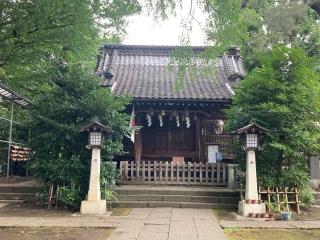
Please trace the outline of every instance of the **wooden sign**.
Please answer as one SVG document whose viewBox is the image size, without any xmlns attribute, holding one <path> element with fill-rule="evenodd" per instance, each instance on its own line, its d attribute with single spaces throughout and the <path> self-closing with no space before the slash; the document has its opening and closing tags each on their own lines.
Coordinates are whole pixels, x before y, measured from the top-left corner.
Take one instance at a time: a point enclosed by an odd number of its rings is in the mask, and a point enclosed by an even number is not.
<svg viewBox="0 0 320 240">
<path fill-rule="evenodd" d="M 29 159 L 30 148 L 14 145 L 11 146 L 10 156 L 13 162 L 14 161 L 28 161 Z"/>
</svg>

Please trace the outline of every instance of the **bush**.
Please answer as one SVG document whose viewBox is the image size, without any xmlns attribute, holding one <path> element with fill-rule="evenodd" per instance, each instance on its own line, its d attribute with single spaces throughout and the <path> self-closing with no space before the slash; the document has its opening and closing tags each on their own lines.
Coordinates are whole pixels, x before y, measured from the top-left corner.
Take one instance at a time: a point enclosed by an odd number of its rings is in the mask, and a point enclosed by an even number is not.
<svg viewBox="0 0 320 240">
<path fill-rule="evenodd" d="M 108 161 L 106 162 L 101 164 L 100 175 L 100 179 L 102 187 L 104 187 L 110 189 L 114 186 L 119 179 L 120 174 L 116 167 L 116 166 L 112 161 Z"/>
<path fill-rule="evenodd" d="M 58 200 L 59 204 L 62 204 L 65 208 L 72 209 L 76 210 L 80 208 L 81 201 L 84 199 L 84 196 L 82 192 L 76 185 L 72 183 L 68 186 L 64 186 L 58 189 Z"/>
<path fill-rule="evenodd" d="M 119 178 L 120 175 L 118 170 L 117 169 L 115 163 L 114 165 L 112 161 L 107 161 L 101 165 L 100 175 L 101 187 L 101 191 L 102 199 L 105 199 L 107 202 L 107 207 L 111 207 L 110 202 L 111 201 L 117 200 L 116 194 L 113 190 L 113 188 L 115 184 Z"/>
<path fill-rule="evenodd" d="M 311 206 L 315 200 L 315 197 L 313 193 L 311 188 L 310 187 L 308 188 L 304 188 L 299 190 L 301 195 L 300 198 L 301 198 L 301 202 L 307 206 L 307 207 L 311 207 Z"/>
</svg>

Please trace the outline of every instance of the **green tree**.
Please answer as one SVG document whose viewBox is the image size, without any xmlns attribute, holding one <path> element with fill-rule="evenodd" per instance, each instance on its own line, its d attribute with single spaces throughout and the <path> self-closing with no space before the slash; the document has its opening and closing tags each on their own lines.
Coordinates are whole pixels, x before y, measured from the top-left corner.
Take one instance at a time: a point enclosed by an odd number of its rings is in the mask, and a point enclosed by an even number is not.
<svg viewBox="0 0 320 240">
<path fill-rule="evenodd" d="M 19 89 L 29 96 L 33 97 L 37 97 L 37 91 L 46 87 L 47 82 L 54 70 L 50 64 L 50 59 L 54 59 L 65 58 L 66 51 L 70 52 L 69 60 L 73 59 L 74 62 L 80 62 L 93 61 L 96 55 L 100 44 L 102 40 L 107 41 L 107 40 L 118 39 L 124 34 L 125 17 L 133 14 L 139 11 L 140 7 L 136 0 L 117 0 L 113 1 L 99 0 L 61 0 L 57 1 L 45 0 L 22 0 L 18 1 L 4 0 L 0 3 L 0 79 L 10 85 Z"/>
<path fill-rule="evenodd" d="M 258 56 L 262 64 L 252 71 L 239 85 L 236 89 L 232 107 L 227 110 L 228 124 L 229 130 L 234 130 L 241 127 L 253 121 L 271 130 L 270 135 L 266 137 L 264 144 L 264 150 L 258 153 L 257 158 L 257 165 L 258 175 L 260 183 L 266 186 L 293 186 L 306 187 L 308 182 L 307 165 L 306 158 L 309 153 L 315 152 L 320 150 L 320 130 L 319 126 L 320 112 L 320 78 L 315 69 L 315 63 L 314 58 L 308 57 L 302 49 L 296 48 L 291 49 L 283 45 L 274 47 L 273 51 L 263 52 Z M 243 163 L 244 159 L 238 152 L 238 160 Z"/>
<path fill-rule="evenodd" d="M 38 97 L 31 111 L 32 120 L 31 125 L 31 148 L 33 149 L 32 162 L 32 174 L 47 184 L 57 184 L 63 187 L 65 196 L 76 196 L 66 201 L 66 205 L 75 208 L 79 207 L 80 201 L 86 193 L 89 176 L 90 162 L 90 152 L 85 147 L 88 142 L 88 135 L 79 132 L 82 126 L 86 124 L 95 116 L 99 118 L 101 122 L 111 128 L 113 132 L 107 139 L 106 147 L 103 151 L 103 160 L 111 160 L 113 155 L 122 153 L 122 138 L 128 131 L 128 121 L 129 117 L 124 111 L 129 99 L 116 97 L 107 89 L 99 87 L 97 78 L 91 74 L 87 67 L 79 65 L 64 65 L 61 70 L 60 75 L 54 76 L 54 81 L 56 84 L 52 86 L 48 92 L 41 93 Z M 67 193 L 68 190 L 77 192 Z"/>
<path fill-rule="evenodd" d="M 114 97 L 109 90 L 98 86 L 99 78 L 94 75 L 97 54 L 102 41 L 118 41 L 122 38 L 126 21 L 125 17 L 140 11 L 139 3 L 135 0 L 61 0 L 57 1 L 41 0 L 25 0 L 17 1 L 5 0 L 0 2 L 0 80 L 32 99 L 34 104 L 31 110 L 31 146 L 33 150 L 32 161 L 33 174 L 45 183 L 54 183 L 64 187 L 62 191 L 63 202 L 67 207 L 77 208 L 87 189 L 90 156 L 89 151 L 85 149 L 87 138 L 84 134 L 79 133 L 80 127 L 88 122 L 92 117 L 97 116 L 102 123 L 112 128 L 114 132 L 110 137 L 103 152 L 103 159 L 108 160 L 123 150 L 121 141 L 128 128 L 128 115 L 123 113 L 128 99 Z"/>
<path fill-rule="evenodd" d="M 270 49 L 272 46 L 280 44 L 289 45 L 293 47 L 300 47 L 304 49 L 312 56 L 320 56 L 320 36 L 319 38 L 320 27 L 319 23 L 320 17 L 320 1 L 277 0 L 208 0 L 191 1 L 189 14 L 191 19 L 197 21 L 192 14 L 193 7 L 196 3 L 208 16 L 204 30 L 211 45 L 204 57 L 215 60 L 217 56 L 226 51 L 230 46 L 235 45 L 239 46 L 242 50 L 242 54 L 247 64 L 247 70 L 251 71 L 259 64 L 256 56 L 258 52 L 264 49 Z M 149 0 L 147 6 L 154 10 L 154 14 L 158 15 L 164 18 L 182 5 L 182 0 Z M 185 56 L 177 54 L 175 57 L 185 58 Z M 188 41 L 183 43 L 188 45 Z"/>
</svg>

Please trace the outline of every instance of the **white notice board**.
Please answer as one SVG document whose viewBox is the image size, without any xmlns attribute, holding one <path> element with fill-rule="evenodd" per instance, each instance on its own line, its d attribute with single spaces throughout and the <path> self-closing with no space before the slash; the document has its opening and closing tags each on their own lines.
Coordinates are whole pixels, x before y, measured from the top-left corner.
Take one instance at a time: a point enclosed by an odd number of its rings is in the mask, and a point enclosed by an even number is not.
<svg viewBox="0 0 320 240">
<path fill-rule="evenodd" d="M 208 162 L 211 163 L 216 163 L 217 159 L 216 160 L 216 156 L 219 151 L 218 145 L 208 145 Z"/>
</svg>

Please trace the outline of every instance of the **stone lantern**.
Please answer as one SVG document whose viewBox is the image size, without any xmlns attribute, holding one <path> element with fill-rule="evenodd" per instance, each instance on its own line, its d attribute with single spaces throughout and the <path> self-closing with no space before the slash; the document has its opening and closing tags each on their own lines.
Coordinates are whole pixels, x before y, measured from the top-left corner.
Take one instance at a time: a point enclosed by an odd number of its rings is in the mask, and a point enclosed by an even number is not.
<svg viewBox="0 0 320 240">
<path fill-rule="evenodd" d="M 106 214 L 106 200 L 101 200 L 100 181 L 100 167 L 101 161 L 100 152 L 104 145 L 104 139 L 107 134 L 111 132 L 111 129 L 103 125 L 97 121 L 93 121 L 87 125 L 81 128 L 81 132 L 88 132 L 88 143 L 87 148 L 92 149 L 92 153 L 90 175 L 89 188 L 87 200 L 82 201 L 81 204 L 80 212 L 84 214 Z"/>
<path fill-rule="evenodd" d="M 269 130 L 258 125 L 259 124 L 252 123 L 248 125 L 233 132 L 239 135 L 241 142 L 242 146 L 247 153 L 246 160 L 246 185 L 245 200 L 239 202 L 239 208 L 238 210 L 240 215 L 244 216 L 248 216 L 249 213 L 265 213 L 266 211 L 265 204 L 258 202 L 258 191 L 256 169 L 256 163 L 255 150 L 259 149 L 259 141 L 262 136 L 266 134 Z"/>
</svg>

